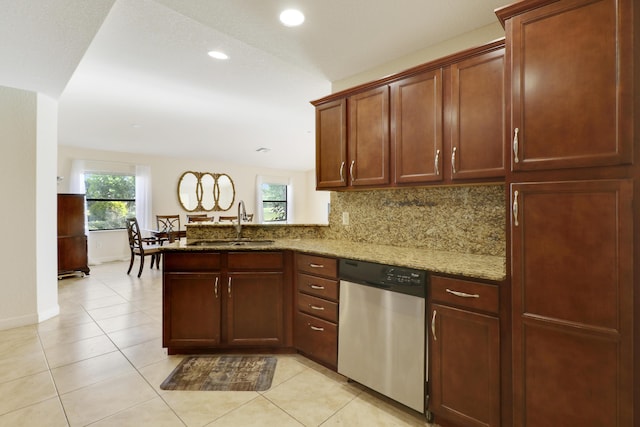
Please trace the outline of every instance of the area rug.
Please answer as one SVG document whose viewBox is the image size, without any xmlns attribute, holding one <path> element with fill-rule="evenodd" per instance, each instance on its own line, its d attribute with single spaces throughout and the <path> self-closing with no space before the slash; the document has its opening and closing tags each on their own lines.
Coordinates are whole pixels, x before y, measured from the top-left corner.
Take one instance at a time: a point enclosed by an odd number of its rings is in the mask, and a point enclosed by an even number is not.
<svg viewBox="0 0 640 427">
<path fill-rule="evenodd" d="M 277 361 L 276 357 L 252 356 L 237 356 L 221 355 L 219 356 L 193 356 L 185 358 L 163 382 L 159 387 L 164 390 L 226 391 L 263 391 L 270 388 Z"/>
</svg>

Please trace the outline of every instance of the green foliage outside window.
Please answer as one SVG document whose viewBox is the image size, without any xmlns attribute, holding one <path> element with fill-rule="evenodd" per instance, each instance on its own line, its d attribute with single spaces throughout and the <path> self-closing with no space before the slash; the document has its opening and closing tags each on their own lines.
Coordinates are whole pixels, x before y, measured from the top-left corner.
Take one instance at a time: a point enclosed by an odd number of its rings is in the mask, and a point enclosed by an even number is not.
<svg viewBox="0 0 640 427">
<path fill-rule="evenodd" d="M 279 184 L 269 184 L 265 183 L 261 186 L 263 202 L 263 218 L 264 222 L 268 222 L 287 221 L 287 186 Z"/>
<path fill-rule="evenodd" d="M 88 222 L 89 230 L 104 230 L 121 229 L 125 228 L 125 219 L 131 216 L 135 216 L 135 176 L 131 175 L 118 175 L 94 173 L 85 173 L 85 184 L 88 215 Z"/>
</svg>

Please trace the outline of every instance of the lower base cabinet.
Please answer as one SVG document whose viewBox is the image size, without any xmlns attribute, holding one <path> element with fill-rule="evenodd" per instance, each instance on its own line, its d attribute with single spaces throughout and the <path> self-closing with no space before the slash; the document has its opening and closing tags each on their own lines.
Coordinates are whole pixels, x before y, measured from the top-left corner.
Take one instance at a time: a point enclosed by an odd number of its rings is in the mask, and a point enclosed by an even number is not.
<svg viewBox="0 0 640 427">
<path fill-rule="evenodd" d="M 283 315 L 284 287 L 283 274 L 279 272 L 263 272 L 259 273 L 229 273 L 225 297 L 227 310 L 226 322 L 227 334 L 227 343 L 231 345 L 274 346 L 282 346 L 284 337 L 284 324 Z"/>
<path fill-rule="evenodd" d="M 163 296 L 164 302 L 163 325 L 163 346 L 170 349 L 182 347 L 210 347 L 220 344 L 221 336 L 221 314 L 220 273 L 184 273 L 165 273 L 163 279 Z"/>
<path fill-rule="evenodd" d="M 164 252 L 163 257 L 163 346 L 168 348 L 169 354 L 219 348 L 280 347 L 291 346 L 285 326 L 290 323 L 285 307 L 292 302 L 286 300 L 287 289 L 285 275 L 285 254 L 280 252 L 224 252 L 208 253 Z"/>
<path fill-rule="evenodd" d="M 296 281 L 294 329 L 294 340 L 296 348 L 306 356 L 333 369 L 337 369 L 338 325 L 338 309 L 339 287 L 337 276 L 337 259 L 299 253 L 295 255 Z"/>
<path fill-rule="evenodd" d="M 436 424 L 440 420 L 445 419 L 460 427 L 496 427 L 500 425 L 500 334 L 498 314 L 498 286 L 447 277 L 432 276 L 430 285 L 431 293 L 430 317 L 431 321 L 429 344 L 431 370 L 430 375 L 430 390 L 429 409 L 435 416 Z"/>
</svg>

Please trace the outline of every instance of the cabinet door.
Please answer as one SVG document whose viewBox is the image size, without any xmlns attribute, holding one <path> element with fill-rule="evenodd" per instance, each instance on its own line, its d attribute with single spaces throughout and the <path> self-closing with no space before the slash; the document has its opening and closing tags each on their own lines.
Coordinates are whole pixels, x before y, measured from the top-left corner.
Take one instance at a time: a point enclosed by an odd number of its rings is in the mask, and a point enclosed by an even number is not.
<svg viewBox="0 0 640 427">
<path fill-rule="evenodd" d="M 348 168 L 350 185 L 359 186 L 389 184 L 389 89 L 387 85 L 348 97 L 349 111 L 349 137 L 348 141 L 349 157 L 349 163 Z"/>
<path fill-rule="evenodd" d="M 429 343 L 431 358 L 431 391 L 429 407 L 434 414 L 451 420 L 461 426 L 500 426 L 500 385 L 499 328 L 499 322 L 496 317 L 480 314 L 432 303 L 431 318 L 431 335 Z"/>
<path fill-rule="evenodd" d="M 416 183 L 436 181 L 442 180 L 443 175 L 442 164 L 442 101 L 442 71 L 438 69 L 396 82 L 391 85 L 392 101 L 392 120 L 394 179 L 395 183 Z"/>
<path fill-rule="evenodd" d="M 305 354 L 332 367 L 337 367 L 337 348 L 338 344 L 337 333 L 338 328 L 336 323 L 324 320 L 301 312 L 297 312 L 295 317 L 294 326 L 294 340 L 296 344 L 296 348 Z"/>
<path fill-rule="evenodd" d="M 163 278 L 163 347 L 209 347 L 220 343 L 221 299 L 222 295 L 221 290 L 220 275 L 216 273 L 164 273 Z"/>
<path fill-rule="evenodd" d="M 58 273 L 73 271 L 83 271 L 89 273 L 87 251 L 87 239 L 85 235 L 76 236 L 60 237 L 57 239 L 58 259 Z"/>
<path fill-rule="evenodd" d="M 74 236 L 85 235 L 85 198 L 84 194 L 58 194 L 57 199 L 57 232 L 58 236 Z"/>
<path fill-rule="evenodd" d="M 516 16 L 507 21 L 507 48 L 511 55 L 510 87 L 511 91 L 511 106 L 512 170 L 533 170 L 626 164 L 632 161 L 633 76 L 632 57 L 632 0 L 574 0 L 557 2 Z"/>
<path fill-rule="evenodd" d="M 451 109 L 450 122 L 451 130 L 447 161 L 450 161 L 451 180 L 475 178 L 504 177 L 504 107 L 505 103 L 504 92 L 504 49 L 498 49 L 451 65 Z"/>
<path fill-rule="evenodd" d="M 632 425 L 627 408 L 633 408 L 633 263 L 632 182 L 628 180 L 589 181 L 511 184 L 512 292 L 514 417 L 514 426 Z"/>
<path fill-rule="evenodd" d="M 228 275 L 225 292 L 227 303 L 227 343 L 231 345 L 245 345 L 278 346 L 283 344 L 284 332 L 284 283 L 283 272 L 235 272 Z"/>
<path fill-rule="evenodd" d="M 316 181 L 318 189 L 329 188 L 343 187 L 347 185 L 346 174 L 347 149 L 346 130 L 346 99 L 339 99 L 316 107 Z"/>
</svg>

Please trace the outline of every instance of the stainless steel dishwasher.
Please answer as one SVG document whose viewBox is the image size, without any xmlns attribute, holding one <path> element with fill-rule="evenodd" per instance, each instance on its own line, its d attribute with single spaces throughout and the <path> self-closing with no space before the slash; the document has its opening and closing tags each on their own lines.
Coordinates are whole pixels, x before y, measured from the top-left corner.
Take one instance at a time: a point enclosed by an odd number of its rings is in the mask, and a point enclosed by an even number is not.
<svg viewBox="0 0 640 427">
<path fill-rule="evenodd" d="M 341 259 L 339 264 L 340 292 L 338 342 L 338 372 L 351 379 L 420 412 L 425 413 L 427 371 L 426 366 L 425 313 L 426 275 L 424 271 L 360 261 Z"/>
</svg>

